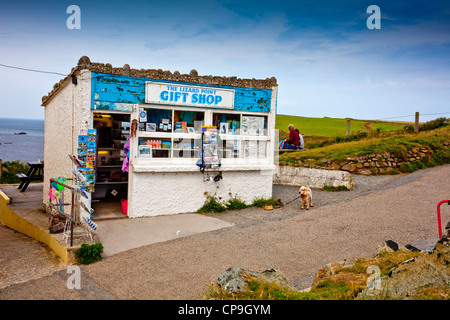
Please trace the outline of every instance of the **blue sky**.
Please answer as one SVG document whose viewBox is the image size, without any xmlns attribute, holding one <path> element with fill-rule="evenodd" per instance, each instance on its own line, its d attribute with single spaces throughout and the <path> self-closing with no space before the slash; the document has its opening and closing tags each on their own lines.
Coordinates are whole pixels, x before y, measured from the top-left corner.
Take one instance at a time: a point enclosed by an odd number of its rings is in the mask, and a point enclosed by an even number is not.
<svg viewBox="0 0 450 320">
<path fill-rule="evenodd" d="M 413 121 L 415 111 L 421 112 L 420 120 L 425 121 L 442 116 L 450 117 L 450 2 L 446 0 L 430 1 L 420 0 L 398 1 L 376 0 L 364 1 L 264 1 L 212 1 L 72 1 L 3 1 L 0 5 L 0 64 L 67 74 L 82 55 L 87 55 L 93 62 L 110 63 L 117 68 L 127 64 L 136 69 L 160 69 L 188 73 L 195 68 L 200 75 L 232 76 L 261 79 L 276 77 L 279 85 L 278 102 L 278 113 L 314 117 L 329 117 L 365 119 L 385 119 Z M 63 76 L 30 72 L 0 66 L 0 117 L 44 119 L 44 113 L 41 100 Z M 81 8 L 81 30 L 71 30 L 66 27 L 67 7 L 74 4 Z M 366 11 L 369 5 L 378 5 L 381 11 L 381 29 L 368 30 L 366 22 L 370 15 Z"/>
</svg>

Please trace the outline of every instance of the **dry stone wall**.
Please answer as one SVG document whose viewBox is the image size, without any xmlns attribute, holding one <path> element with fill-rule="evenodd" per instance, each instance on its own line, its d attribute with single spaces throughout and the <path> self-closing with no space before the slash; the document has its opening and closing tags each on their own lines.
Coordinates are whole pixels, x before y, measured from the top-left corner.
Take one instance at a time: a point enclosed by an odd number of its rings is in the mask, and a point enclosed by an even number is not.
<svg viewBox="0 0 450 320">
<path fill-rule="evenodd" d="M 375 153 L 362 156 L 348 158 L 344 160 L 334 161 L 327 159 L 322 159 L 320 164 L 317 164 L 318 161 L 314 159 L 308 159 L 298 160 L 297 165 L 303 167 L 340 170 L 352 173 L 367 175 L 388 173 L 393 170 L 399 168 L 403 165 L 425 160 L 431 161 L 432 150 L 426 148 L 414 147 L 411 150 L 407 151 L 403 154 L 393 154 L 389 152 L 381 153 L 383 154 Z M 444 148 L 449 148 L 450 142 L 448 141 L 444 143 Z"/>
</svg>

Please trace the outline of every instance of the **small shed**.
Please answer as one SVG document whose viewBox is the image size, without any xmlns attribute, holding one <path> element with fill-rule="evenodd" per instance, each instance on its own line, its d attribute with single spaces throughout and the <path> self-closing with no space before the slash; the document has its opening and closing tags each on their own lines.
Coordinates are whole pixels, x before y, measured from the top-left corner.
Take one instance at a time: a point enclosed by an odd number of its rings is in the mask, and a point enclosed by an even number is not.
<svg viewBox="0 0 450 320">
<path fill-rule="evenodd" d="M 51 92 L 42 98 L 42 104 L 45 108 L 45 168 L 43 202 L 48 205 L 48 192 L 50 188 L 50 178 L 71 177 L 77 172 L 83 175 L 86 183 L 82 186 L 88 195 L 86 206 L 94 209 L 94 219 L 115 212 L 131 217 L 138 217 L 195 212 L 204 204 L 207 194 L 214 195 L 225 200 L 235 196 L 250 204 L 256 197 L 271 198 L 272 194 L 272 184 L 275 167 L 274 152 L 277 142 L 275 136 L 275 121 L 277 101 L 277 83 L 275 78 L 260 80 L 218 76 L 201 76 L 194 70 L 187 74 L 156 69 L 131 69 L 129 64 L 117 69 L 109 64 L 91 62 L 85 55 L 78 62 L 69 75 L 56 84 Z M 67 155 L 74 155 L 82 164 L 81 168 Z"/>
</svg>

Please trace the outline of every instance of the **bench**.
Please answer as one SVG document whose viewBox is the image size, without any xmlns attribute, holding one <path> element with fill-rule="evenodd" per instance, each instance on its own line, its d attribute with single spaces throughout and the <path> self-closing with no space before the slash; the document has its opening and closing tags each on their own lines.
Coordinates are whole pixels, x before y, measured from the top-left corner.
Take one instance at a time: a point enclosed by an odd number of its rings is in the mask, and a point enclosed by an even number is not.
<svg viewBox="0 0 450 320">
<path fill-rule="evenodd" d="M 21 173 L 16 175 L 20 180 L 21 182 L 18 188 L 19 189 L 23 192 L 27 189 L 28 186 L 31 181 L 43 181 L 43 168 L 44 164 L 39 162 L 30 162 L 26 163 L 28 164 L 30 168 L 26 174 Z"/>
<path fill-rule="evenodd" d="M 279 149 L 275 152 L 278 152 L 280 154 L 287 152 L 289 153 L 290 152 L 295 152 L 308 150 L 308 148 L 304 148 L 302 149 Z"/>
</svg>

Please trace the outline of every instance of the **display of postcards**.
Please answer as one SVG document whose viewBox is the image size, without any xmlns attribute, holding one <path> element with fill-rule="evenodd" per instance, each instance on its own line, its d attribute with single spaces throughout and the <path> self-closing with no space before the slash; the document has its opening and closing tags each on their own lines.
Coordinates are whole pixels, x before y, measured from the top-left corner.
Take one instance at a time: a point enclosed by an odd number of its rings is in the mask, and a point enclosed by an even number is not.
<svg viewBox="0 0 450 320">
<path fill-rule="evenodd" d="M 80 135 L 79 134 L 78 139 L 79 144 L 80 142 L 85 143 L 87 142 L 87 135 Z"/>
<path fill-rule="evenodd" d="M 78 148 L 77 151 L 78 155 L 86 155 L 86 149 L 84 148 Z"/>
<path fill-rule="evenodd" d="M 147 112 L 144 110 L 140 110 L 139 115 L 139 122 L 143 122 L 143 123 L 147 122 Z"/>
<path fill-rule="evenodd" d="M 96 143 L 94 142 L 87 142 L 87 149 L 95 149 L 96 147 Z"/>
<path fill-rule="evenodd" d="M 146 123 L 146 131 L 154 132 L 156 131 L 156 127 L 157 127 L 156 123 Z"/>
<path fill-rule="evenodd" d="M 88 129 L 88 135 L 95 135 L 93 136 L 97 135 L 97 130 L 95 129 Z"/>
<path fill-rule="evenodd" d="M 86 149 L 87 147 L 87 142 L 78 142 L 78 148 L 81 148 Z"/>
<path fill-rule="evenodd" d="M 94 168 L 95 166 L 95 161 L 86 161 L 86 167 L 89 168 Z"/>
<path fill-rule="evenodd" d="M 95 154 L 88 154 L 86 157 L 86 161 L 95 161 Z"/>
<path fill-rule="evenodd" d="M 87 141 L 90 142 L 95 142 L 96 140 L 96 136 L 91 136 L 91 135 L 87 137 Z"/>
<path fill-rule="evenodd" d="M 78 160 L 77 167 L 85 167 L 85 165 L 86 157 L 84 156 L 78 156 Z"/>
<path fill-rule="evenodd" d="M 82 166 L 79 160 L 75 155 L 71 154 L 69 154 L 69 157 L 76 166 Z"/>
<path fill-rule="evenodd" d="M 223 134 L 228 134 L 229 124 L 225 122 L 221 123 L 220 124 L 220 133 Z"/>
<path fill-rule="evenodd" d="M 95 174 L 88 174 L 87 173 L 86 178 L 88 181 L 91 180 L 95 180 Z"/>
<path fill-rule="evenodd" d="M 87 135 L 88 133 L 89 132 L 85 129 L 80 129 L 79 134 L 80 135 Z"/>
<path fill-rule="evenodd" d="M 163 148 L 170 149 L 171 145 L 171 142 L 162 141 L 161 144 L 161 148 Z"/>
<path fill-rule="evenodd" d="M 206 131 L 204 134 L 203 139 L 203 143 L 210 143 L 212 144 L 217 143 L 217 132 L 215 131 Z"/>
<path fill-rule="evenodd" d="M 234 135 L 239 135 L 240 131 L 240 122 L 238 121 L 232 121 L 231 126 L 231 133 Z"/>
<path fill-rule="evenodd" d="M 139 148 L 140 157 L 152 158 L 152 146 L 150 145 L 140 145 Z"/>
</svg>

